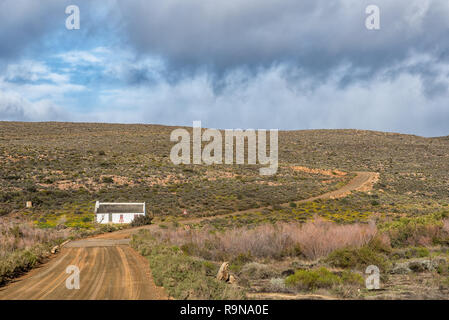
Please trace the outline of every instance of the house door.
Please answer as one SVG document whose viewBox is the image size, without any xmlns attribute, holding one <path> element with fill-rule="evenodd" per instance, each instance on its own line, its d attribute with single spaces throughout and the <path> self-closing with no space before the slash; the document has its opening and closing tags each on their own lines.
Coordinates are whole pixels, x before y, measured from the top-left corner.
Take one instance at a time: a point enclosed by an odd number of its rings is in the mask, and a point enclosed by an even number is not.
<svg viewBox="0 0 449 320">
<path fill-rule="evenodd" d="M 119 223 L 124 223 L 123 214 L 120 215 Z"/>
</svg>

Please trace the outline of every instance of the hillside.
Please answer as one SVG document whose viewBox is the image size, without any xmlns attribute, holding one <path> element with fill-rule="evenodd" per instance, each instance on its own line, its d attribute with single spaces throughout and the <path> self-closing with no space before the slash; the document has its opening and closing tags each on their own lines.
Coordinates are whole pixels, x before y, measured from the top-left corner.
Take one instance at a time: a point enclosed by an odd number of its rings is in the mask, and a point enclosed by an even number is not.
<svg viewBox="0 0 449 320">
<path fill-rule="evenodd" d="M 112 239 L 132 238 L 131 245 L 149 260 L 156 285 L 163 286 L 174 298 L 236 298 L 249 291 L 247 297 L 266 298 L 301 298 L 320 290 L 339 298 L 442 298 L 449 291 L 449 141 L 448 137 L 426 138 L 411 135 L 355 130 L 279 131 L 279 169 L 275 176 L 260 176 L 257 165 L 173 165 L 169 157 L 171 147 L 170 134 L 175 127 L 152 125 L 0 122 L 0 199 L 2 243 L 0 255 L 0 285 L 44 260 L 51 246 L 68 238 L 84 237 L 116 229 L 112 226 L 101 228 L 93 222 L 94 201 L 145 201 L 155 223 L 145 230 L 126 229 L 106 236 Z M 379 293 L 364 289 L 363 275 L 368 264 L 379 266 L 385 290 Z M 232 290 L 221 296 L 223 284 L 213 280 L 222 261 L 229 261 L 229 267 L 238 279 Z M 352 187 L 357 179 L 363 179 L 362 188 Z M 187 280 L 181 269 L 186 267 L 192 280 Z M 25 208 L 26 201 L 32 201 L 33 208 Z"/>
<path fill-rule="evenodd" d="M 409 202 L 422 204 L 419 209 L 446 204 L 449 199 L 449 140 L 444 138 L 424 138 L 410 135 L 354 130 L 316 130 L 279 132 L 279 156 L 280 168 L 277 175 L 269 177 L 260 177 L 257 167 L 220 165 L 210 166 L 174 166 L 169 160 L 170 148 L 175 144 L 169 141 L 170 132 L 175 128 L 155 125 L 90 124 L 80 123 L 34 123 L 0 122 L 0 192 L 1 214 L 20 211 L 27 200 L 33 201 L 33 215 L 56 213 L 58 217 L 67 211 L 83 214 L 92 213 L 92 202 L 98 199 L 105 201 L 147 201 L 154 215 L 178 215 L 185 207 L 192 215 L 211 215 L 303 199 L 328 191 L 347 180 L 349 176 L 317 174 L 295 169 L 291 166 L 347 171 L 372 171 L 380 173 L 380 181 L 376 185 L 378 201 L 389 210 L 410 210 Z"/>
</svg>

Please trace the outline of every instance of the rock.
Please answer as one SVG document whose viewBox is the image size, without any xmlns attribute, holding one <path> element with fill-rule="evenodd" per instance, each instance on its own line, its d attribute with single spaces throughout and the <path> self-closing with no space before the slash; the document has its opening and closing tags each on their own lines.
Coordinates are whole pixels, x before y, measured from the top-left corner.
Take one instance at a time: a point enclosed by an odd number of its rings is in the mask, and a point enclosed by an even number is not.
<svg viewBox="0 0 449 320">
<path fill-rule="evenodd" d="M 226 282 L 231 284 L 236 283 L 236 279 L 233 275 L 229 273 L 229 263 L 227 262 L 223 262 L 217 274 L 216 278 L 217 280 Z"/>
<path fill-rule="evenodd" d="M 395 265 L 390 272 L 392 274 L 406 274 L 411 272 L 411 270 L 408 266 L 408 263 L 406 262 L 404 263 L 399 263 L 395 264 Z"/>
<path fill-rule="evenodd" d="M 67 240 L 65 241 L 59 245 L 54 246 L 50 251 L 52 254 L 55 254 L 60 251 L 60 248 L 64 246 L 66 244 L 72 240 Z"/>
<path fill-rule="evenodd" d="M 292 269 L 289 269 L 282 271 L 281 275 L 285 277 L 289 276 L 294 274 L 296 272 Z"/>
<path fill-rule="evenodd" d="M 59 246 L 57 245 L 53 247 L 50 252 L 53 254 L 56 254 L 59 250 Z"/>
<path fill-rule="evenodd" d="M 228 281 L 229 277 L 229 263 L 224 261 L 220 268 L 217 274 L 216 279 L 220 281 Z"/>
<path fill-rule="evenodd" d="M 438 266 L 442 264 L 446 264 L 446 260 L 443 258 L 436 258 L 431 260 L 429 259 L 413 259 L 408 261 L 397 263 L 395 264 L 390 273 L 395 274 L 406 274 L 412 272 L 419 272 L 432 271 L 438 268 Z"/>
</svg>

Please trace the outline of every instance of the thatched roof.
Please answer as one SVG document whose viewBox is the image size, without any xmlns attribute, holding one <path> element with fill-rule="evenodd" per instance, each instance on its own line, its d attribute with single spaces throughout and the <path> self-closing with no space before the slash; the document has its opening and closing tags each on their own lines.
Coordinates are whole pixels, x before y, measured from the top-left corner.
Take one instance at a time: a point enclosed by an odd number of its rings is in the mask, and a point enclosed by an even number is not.
<svg viewBox="0 0 449 320">
<path fill-rule="evenodd" d="M 99 203 L 98 208 L 97 206 L 96 212 L 97 214 L 114 213 L 144 213 L 144 203 L 121 203 L 117 204 L 109 203 L 105 204 Z"/>
</svg>

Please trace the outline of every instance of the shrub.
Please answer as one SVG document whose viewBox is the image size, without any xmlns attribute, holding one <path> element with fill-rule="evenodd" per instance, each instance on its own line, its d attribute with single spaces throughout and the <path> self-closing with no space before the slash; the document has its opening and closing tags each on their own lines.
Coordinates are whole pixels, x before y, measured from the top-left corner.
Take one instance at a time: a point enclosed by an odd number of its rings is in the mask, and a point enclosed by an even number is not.
<svg viewBox="0 0 449 320">
<path fill-rule="evenodd" d="M 271 277 L 275 274 L 274 270 L 269 267 L 269 266 L 255 262 L 251 262 L 246 264 L 242 267 L 241 272 L 239 276 L 242 277 L 254 279 L 266 279 Z"/>
<path fill-rule="evenodd" d="M 321 266 L 321 268 L 313 270 L 297 270 L 293 275 L 286 277 L 285 282 L 286 286 L 291 287 L 302 290 L 313 290 L 321 288 L 331 288 L 336 285 L 342 283 L 342 279 L 325 268 Z"/>
<path fill-rule="evenodd" d="M 382 231 L 389 235 L 392 247 L 421 246 L 427 246 L 435 244 L 447 244 L 449 233 L 446 231 L 449 226 L 449 222 L 444 222 L 448 212 L 438 212 L 432 214 L 416 217 L 403 217 L 394 222 L 386 223 L 380 226 Z"/>
<path fill-rule="evenodd" d="M 102 180 L 103 183 L 113 183 L 114 181 L 112 177 L 103 177 Z"/>
<path fill-rule="evenodd" d="M 365 282 L 363 276 L 357 273 L 349 271 L 350 270 L 344 270 L 341 275 L 341 278 L 344 284 L 351 285 L 363 285 Z"/>
<path fill-rule="evenodd" d="M 182 244 L 180 248 L 184 254 L 189 255 L 194 255 L 194 253 L 198 250 L 197 246 L 193 243 L 191 242 L 187 242 L 189 243 Z"/>
<path fill-rule="evenodd" d="M 375 237 L 377 230 L 374 224 L 363 224 L 341 225 L 320 219 L 301 224 L 293 223 L 264 224 L 251 229 L 245 227 L 230 229 L 223 232 L 212 232 L 207 228 L 197 230 L 171 229 L 159 230 L 154 233 L 158 240 L 180 246 L 190 243 L 189 254 L 219 261 L 225 259 L 235 259 L 240 255 L 249 255 L 256 258 L 273 258 L 277 259 L 287 256 L 297 256 L 301 254 L 310 259 L 314 259 L 326 256 L 334 250 L 350 246 L 356 248 L 365 245 Z M 243 266 L 249 260 L 235 267 Z"/>
<path fill-rule="evenodd" d="M 100 226 L 99 231 L 101 233 L 107 233 L 117 231 L 119 227 L 117 226 L 112 225 L 108 224 L 104 224 Z"/>
<path fill-rule="evenodd" d="M 427 269 L 424 264 L 420 263 L 416 261 L 412 261 L 409 265 L 409 267 L 413 272 L 417 272 L 417 273 L 426 271 Z"/>
<path fill-rule="evenodd" d="M 58 241 L 68 237 L 69 231 L 65 230 L 59 230 L 43 229 L 37 228 L 30 223 L 22 222 L 20 223 L 10 222 L 5 218 L 0 223 L 0 259 L 4 259 L 4 257 L 10 255 L 12 252 L 29 249 L 39 244 Z"/>
<path fill-rule="evenodd" d="M 253 260 L 253 256 L 252 258 L 251 254 L 245 254 L 241 253 L 231 260 L 229 267 L 230 270 L 235 272 L 239 272 L 243 266 L 244 265 L 249 262 Z"/>
<path fill-rule="evenodd" d="M 444 277 L 439 281 L 439 285 L 440 289 L 448 289 L 449 287 L 449 277 Z"/>
<path fill-rule="evenodd" d="M 360 247 L 365 245 L 373 239 L 378 231 L 374 224 L 360 224 L 340 225 L 320 219 L 315 219 L 314 221 L 306 223 L 302 226 L 301 230 L 295 234 L 295 242 L 300 243 L 302 252 L 308 259 L 314 259 L 326 256 L 334 250 L 347 247 Z"/>
<path fill-rule="evenodd" d="M 219 266 L 216 264 L 212 262 L 208 261 L 204 261 L 203 264 L 203 265 L 206 275 L 211 276 L 216 276 L 219 270 Z"/>
<path fill-rule="evenodd" d="M 449 266 L 447 262 L 445 261 L 443 262 L 438 264 L 437 268 L 436 269 L 438 273 L 438 274 L 443 275 L 448 275 L 449 273 Z"/>
<path fill-rule="evenodd" d="M 134 218 L 130 225 L 133 227 L 143 226 L 146 225 L 150 225 L 152 222 L 152 217 L 151 217 L 147 215 L 138 215 L 138 216 Z"/>
<path fill-rule="evenodd" d="M 279 292 L 284 293 L 282 292 L 287 292 L 287 293 L 291 291 L 286 285 L 285 282 L 285 280 L 281 278 L 272 278 L 267 288 L 269 292 Z"/>
<path fill-rule="evenodd" d="M 409 259 L 412 258 L 419 258 L 428 257 L 430 254 L 430 250 L 424 247 L 412 247 L 414 248 L 409 248 L 405 253 L 405 258 Z"/>
<path fill-rule="evenodd" d="M 333 252 L 326 258 L 326 262 L 333 266 L 346 269 L 363 269 L 370 265 L 374 265 L 378 267 L 384 271 L 389 267 L 389 263 L 387 257 L 383 254 L 378 252 L 374 249 L 368 245 L 360 248 L 349 248 L 339 249 Z"/>
<path fill-rule="evenodd" d="M 364 283 L 364 278 L 360 274 L 345 270 L 340 274 L 334 273 L 323 267 L 318 269 L 306 270 L 298 270 L 292 275 L 288 276 L 285 280 L 285 285 L 290 288 L 301 290 L 332 289 L 340 285 L 361 287 Z"/>
<path fill-rule="evenodd" d="M 21 274 L 29 270 L 39 263 L 42 259 L 48 255 L 51 244 L 39 244 L 28 249 L 15 251 L 3 257 L 0 261 L 0 285 L 2 285 Z"/>
</svg>

